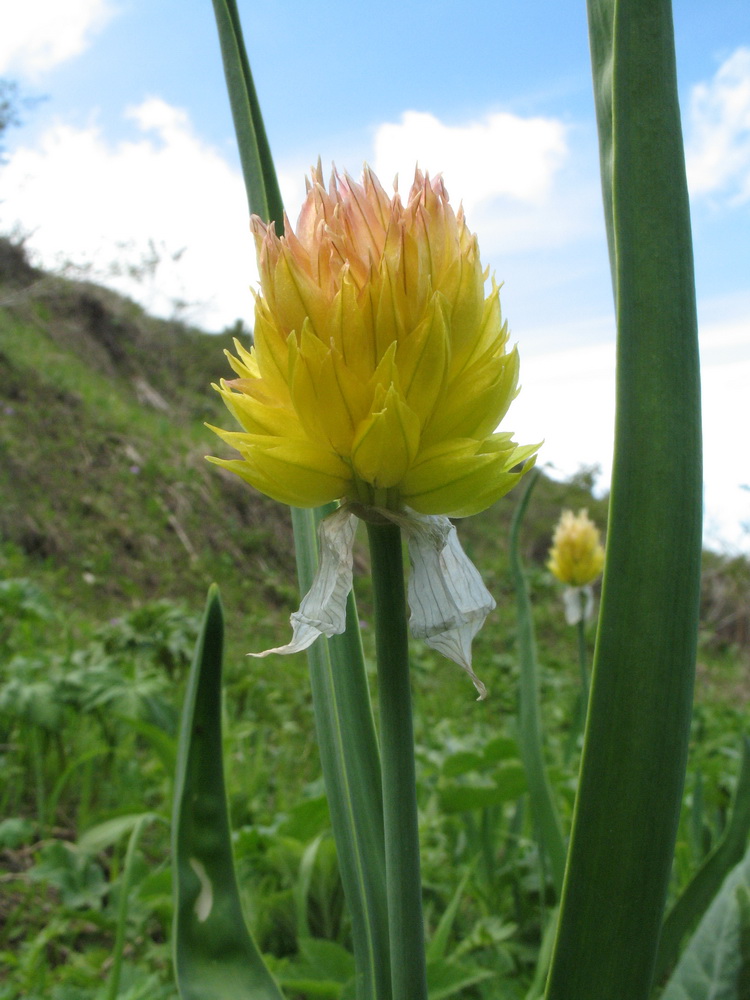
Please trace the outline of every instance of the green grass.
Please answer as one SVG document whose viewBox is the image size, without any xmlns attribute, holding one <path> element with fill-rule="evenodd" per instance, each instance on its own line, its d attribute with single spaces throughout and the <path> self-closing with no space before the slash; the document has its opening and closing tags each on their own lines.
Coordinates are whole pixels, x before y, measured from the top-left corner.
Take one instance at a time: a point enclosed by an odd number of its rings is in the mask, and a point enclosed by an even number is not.
<svg viewBox="0 0 750 1000">
<path fill-rule="evenodd" d="M 284 641 L 297 598 L 289 513 L 203 461 L 219 447 L 202 421 L 229 422 L 208 384 L 228 372 L 221 351 L 227 340 L 152 319 L 111 292 L 33 274 L 4 246 L 0 261 L 13 260 L 0 277 L 0 771 L 0 1000 L 94 998 L 107 996 L 131 817 L 149 813 L 134 856 L 119 997 L 174 998 L 168 945 L 171 911 L 168 829 L 177 719 L 199 616 L 210 581 L 220 582 L 228 627 L 225 752 L 234 843 L 248 922 L 290 997 L 342 996 L 351 939 L 320 775 L 305 657 L 248 661 L 242 654 Z M 410 642 L 427 936 L 445 983 L 466 983 L 440 995 L 473 998 L 523 998 L 529 989 L 552 894 L 531 833 L 516 743 L 517 665 L 515 600 L 508 570 L 508 529 L 516 498 L 510 495 L 486 513 L 460 524 L 458 533 L 499 604 L 475 642 L 475 666 L 491 697 L 478 704 L 464 672 L 414 641 Z M 677 893 L 722 831 L 736 778 L 747 693 L 748 561 L 705 554 L 697 697 L 688 776 L 673 881 Z M 592 495 L 594 473 L 585 471 L 567 484 L 541 477 L 524 524 L 522 546 L 531 589 L 539 652 L 545 749 L 553 789 L 567 833 L 576 785 L 577 751 L 568 744 L 578 694 L 576 631 L 564 625 L 560 593 L 543 565 L 561 507 L 586 507 L 604 529 L 607 501 Z M 364 544 L 358 548 L 356 586 L 370 681 L 376 697 L 371 601 Z M 167 410 L 144 401 L 143 380 L 167 403 Z"/>
</svg>

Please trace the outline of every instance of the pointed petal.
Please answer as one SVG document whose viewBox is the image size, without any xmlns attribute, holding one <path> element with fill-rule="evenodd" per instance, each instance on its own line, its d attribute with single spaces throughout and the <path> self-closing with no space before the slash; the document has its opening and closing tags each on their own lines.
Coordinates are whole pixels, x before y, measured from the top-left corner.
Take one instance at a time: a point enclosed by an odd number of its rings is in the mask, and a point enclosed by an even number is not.
<svg viewBox="0 0 750 1000">
<path fill-rule="evenodd" d="M 404 502 L 414 509 L 425 514 L 445 513 L 453 517 L 465 517 L 485 509 L 510 490 L 533 465 L 538 445 L 517 447 L 507 440 L 507 435 L 498 435 L 495 442 L 492 437 L 483 442 L 469 441 L 454 442 L 431 449 L 406 475 L 400 489 Z M 516 472 L 509 471 L 522 463 L 522 469 Z"/>
<path fill-rule="evenodd" d="M 422 427 L 426 425 L 432 414 L 444 384 L 449 352 L 449 342 L 445 299 L 437 292 L 431 301 L 428 314 L 419 325 L 398 343 L 395 358 L 401 390 L 410 407 L 418 414 Z"/>
<path fill-rule="evenodd" d="M 379 489 L 392 487 L 400 483 L 415 458 L 419 444 L 420 426 L 419 418 L 403 399 L 392 383 L 383 400 L 382 407 L 362 422 L 353 441 L 352 452 L 352 463 L 360 478 Z"/>
<path fill-rule="evenodd" d="M 291 506 L 312 507 L 333 501 L 346 494 L 351 481 L 350 469 L 335 453 L 306 440 L 281 441 L 260 435 L 246 434 L 229 442 L 243 455 L 244 461 L 209 458 L 213 463 L 229 469 L 272 498 Z"/>
</svg>

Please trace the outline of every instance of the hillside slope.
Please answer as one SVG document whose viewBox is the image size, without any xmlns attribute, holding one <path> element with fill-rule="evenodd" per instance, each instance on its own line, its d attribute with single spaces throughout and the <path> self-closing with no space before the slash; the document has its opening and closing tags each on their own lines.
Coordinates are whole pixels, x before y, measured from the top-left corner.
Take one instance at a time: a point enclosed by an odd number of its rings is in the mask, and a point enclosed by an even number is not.
<svg viewBox="0 0 750 1000">
<path fill-rule="evenodd" d="M 288 512 L 205 461 L 204 455 L 225 448 L 204 426 L 204 420 L 228 422 L 226 411 L 209 383 L 230 372 L 221 350 L 231 344 L 230 336 L 210 336 L 177 324 L 149 318 L 136 304 L 104 289 L 43 274 L 27 265 L 22 249 L 2 239 L 0 245 L 0 542 L 6 560 L 24 563 L 46 578 L 57 596 L 106 614 L 130 603 L 162 597 L 183 598 L 200 607 L 208 584 L 218 578 L 238 602 L 259 594 L 273 605 L 294 600 L 294 561 Z"/>
</svg>

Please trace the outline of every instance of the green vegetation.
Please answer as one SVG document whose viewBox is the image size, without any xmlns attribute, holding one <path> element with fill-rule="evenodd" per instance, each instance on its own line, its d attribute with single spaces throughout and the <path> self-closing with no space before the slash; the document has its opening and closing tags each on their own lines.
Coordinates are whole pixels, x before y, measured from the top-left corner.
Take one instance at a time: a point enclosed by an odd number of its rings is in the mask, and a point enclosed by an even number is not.
<svg viewBox="0 0 750 1000">
<path fill-rule="evenodd" d="M 147 317 L 137 306 L 105 290 L 36 272 L 18 247 L 0 240 L 0 929 L 0 1000 L 176 999 L 169 945 L 172 911 L 169 826 L 177 752 L 177 723 L 207 587 L 218 580 L 227 621 L 224 693 L 224 754 L 235 855 L 245 916 L 259 946 L 289 998 L 351 998 L 352 940 L 321 779 L 305 657 L 246 660 L 243 654 L 285 641 L 297 598 L 290 513 L 203 461 L 223 447 L 202 424 L 220 419 L 221 406 L 208 384 L 229 372 L 220 352 L 231 341 Z M 475 666 L 491 695 L 479 704 L 463 671 L 410 639 L 430 998 L 523 998 L 539 995 L 534 974 L 553 896 L 553 873 L 536 851 L 517 739 L 519 663 L 515 593 L 507 552 L 516 494 L 459 526 L 461 539 L 499 605 L 475 641 Z M 750 616 L 750 563 L 705 553 L 697 694 L 688 774 L 671 890 L 674 900 L 718 843 L 728 823 L 746 726 Z M 553 798 L 568 836 L 578 768 L 579 673 L 576 630 L 564 624 L 560 591 L 543 564 L 561 507 L 585 507 L 604 530 L 607 502 L 592 495 L 596 475 L 589 469 L 565 484 L 540 476 L 521 528 L 521 550 L 535 622 L 545 759 Z M 369 680 L 377 700 L 371 593 L 366 574 L 356 580 Z M 364 538 L 357 559 L 365 567 Z"/>
</svg>

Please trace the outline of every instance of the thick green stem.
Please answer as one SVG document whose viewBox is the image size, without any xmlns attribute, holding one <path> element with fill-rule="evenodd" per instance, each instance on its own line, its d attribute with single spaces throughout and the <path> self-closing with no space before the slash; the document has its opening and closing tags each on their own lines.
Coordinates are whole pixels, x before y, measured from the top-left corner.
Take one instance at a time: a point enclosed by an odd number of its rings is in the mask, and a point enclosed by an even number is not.
<svg viewBox="0 0 750 1000">
<path fill-rule="evenodd" d="M 392 524 L 368 524 L 374 596 L 384 814 L 386 873 L 393 1000 L 426 1000 L 427 996 L 413 731 L 409 667 L 405 588 L 400 529 Z"/>
</svg>

